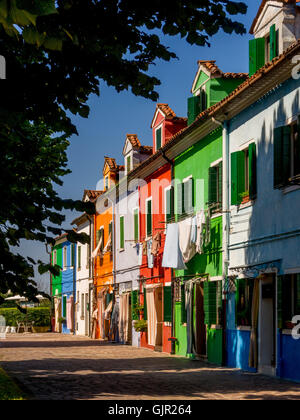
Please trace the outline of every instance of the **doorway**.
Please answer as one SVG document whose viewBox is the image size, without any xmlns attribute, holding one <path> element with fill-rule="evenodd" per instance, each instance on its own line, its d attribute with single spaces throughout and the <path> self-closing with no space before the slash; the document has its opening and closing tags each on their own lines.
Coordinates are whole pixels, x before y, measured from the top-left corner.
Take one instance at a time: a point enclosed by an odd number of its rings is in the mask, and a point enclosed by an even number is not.
<svg viewBox="0 0 300 420">
<path fill-rule="evenodd" d="M 260 280 L 260 300 L 259 321 L 258 360 L 258 371 L 263 374 L 275 376 L 276 372 L 276 331 L 275 296 L 275 275 L 271 274 L 269 275 L 264 275 Z"/>
<path fill-rule="evenodd" d="M 85 322 L 85 336 L 88 336 L 89 334 L 89 294 L 87 293 L 85 293 L 85 312 L 84 316 Z"/>
<path fill-rule="evenodd" d="M 207 340 L 206 336 L 207 336 L 205 320 L 204 303 L 204 282 L 196 282 L 194 286 L 194 308 L 195 312 L 193 325 L 194 333 L 194 346 L 195 356 L 206 357 L 207 353 Z"/>
</svg>

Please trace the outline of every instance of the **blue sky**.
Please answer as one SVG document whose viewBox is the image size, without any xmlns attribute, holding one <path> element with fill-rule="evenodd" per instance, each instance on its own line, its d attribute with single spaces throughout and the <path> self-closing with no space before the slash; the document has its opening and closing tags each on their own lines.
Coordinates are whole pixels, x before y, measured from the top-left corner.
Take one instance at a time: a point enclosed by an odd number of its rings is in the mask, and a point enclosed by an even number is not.
<svg viewBox="0 0 300 420">
<path fill-rule="evenodd" d="M 116 157 L 118 163 L 122 164 L 122 151 L 125 139 L 127 133 L 136 133 L 143 145 L 152 145 L 152 135 L 150 126 L 154 113 L 156 104 L 149 100 L 135 96 L 130 92 L 117 93 L 112 87 L 108 87 L 101 81 L 100 88 L 100 97 L 92 96 L 89 101 L 90 115 L 88 119 L 77 117 L 71 117 L 77 127 L 79 136 L 73 136 L 68 151 L 69 167 L 72 173 L 64 178 L 64 186 L 56 189 L 63 198 L 82 199 L 83 189 L 96 189 L 97 183 L 101 178 L 104 156 Z M 247 35 L 226 35 L 221 31 L 210 40 L 211 47 L 190 46 L 186 41 L 178 37 L 162 37 L 163 43 L 176 53 L 179 59 L 168 62 L 159 61 L 151 68 L 149 73 L 159 78 L 161 83 L 157 90 L 159 94 L 159 102 L 168 103 L 178 116 L 187 116 L 187 101 L 197 69 L 197 61 L 201 59 L 216 60 L 216 64 L 225 72 L 248 72 L 248 40 L 253 38 L 248 32 L 262 0 L 243 0 L 248 6 L 248 14 L 234 17 L 243 23 L 247 30 Z M 48 257 L 43 244 L 24 241 L 21 246 L 20 250 L 23 255 L 47 261 Z M 36 279 L 46 290 L 49 282 L 49 274 L 42 276 L 37 275 Z M 77 213 L 67 213 L 66 226 L 76 217 Z"/>
</svg>

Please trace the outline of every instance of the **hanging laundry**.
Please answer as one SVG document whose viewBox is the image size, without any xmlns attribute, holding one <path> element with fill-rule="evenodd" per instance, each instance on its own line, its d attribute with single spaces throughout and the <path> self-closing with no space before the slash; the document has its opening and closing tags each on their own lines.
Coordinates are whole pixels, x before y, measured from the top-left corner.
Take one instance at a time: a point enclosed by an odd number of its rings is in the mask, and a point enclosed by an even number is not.
<svg viewBox="0 0 300 420">
<path fill-rule="evenodd" d="M 197 233 L 196 246 L 196 251 L 200 254 L 202 254 L 204 250 L 203 251 L 204 245 L 204 231 L 206 218 L 205 220 L 205 214 L 204 210 L 203 210 L 196 214 Z"/>
<path fill-rule="evenodd" d="M 154 259 L 152 253 L 152 240 L 149 240 L 147 243 L 147 256 L 148 264 L 148 268 L 151 269 L 154 267 Z"/>
<path fill-rule="evenodd" d="M 190 239 L 192 244 L 195 244 L 196 246 L 197 238 L 197 218 L 195 215 L 192 219 L 191 235 Z"/>
<path fill-rule="evenodd" d="M 113 306 L 113 301 L 110 301 L 104 312 L 104 319 L 106 320 L 110 320 L 111 316 L 111 314 Z"/>
<path fill-rule="evenodd" d="M 92 253 L 92 257 L 93 259 L 96 258 L 101 247 L 102 246 L 103 236 L 101 235 L 100 239 L 97 246 L 93 252 Z"/>
<path fill-rule="evenodd" d="M 140 266 L 142 265 L 143 255 L 143 245 L 142 243 L 138 243 L 137 245 L 138 261 L 138 265 Z"/>
<path fill-rule="evenodd" d="M 70 330 L 72 330 L 73 326 L 73 318 L 72 314 L 73 298 L 71 297 L 69 297 L 67 301 L 67 328 Z"/>
<path fill-rule="evenodd" d="M 147 243 L 145 240 L 142 244 L 142 248 L 143 252 L 142 251 L 143 256 L 147 256 Z"/>
<path fill-rule="evenodd" d="M 153 256 L 157 256 L 159 252 L 161 245 L 161 233 L 156 233 L 153 239 L 151 252 Z"/>
<path fill-rule="evenodd" d="M 106 244 L 103 250 L 103 254 L 108 253 L 106 252 L 111 252 L 112 248 L 112 235 L 110 234 Z"/>
<path fill-rule="evenodd" d="M 166 238 L 164 250 L 162 263 L 162 267 L 172 268 L 180 270 L 183 269 L 188 269 L 184 263 L 181 251 L 179 245 L 179 230 L 177 222 L 172 224 L 168 224 L 167 227 Z"/>
<path fill-rule="evenodd" d="M 209 208 L 206 212 L 205 217 L 206 215 L 205 226 L 205 246 L 207 246 L 210 244 L 211 240 L 211 211 Z"/>
<path fill-rule="evenodd" d="M 179 243 L 180 249 L 182 253 L 183 259 L 185 263 L 189 262 L 193 257 L 196 253 L 196 248 L 195 244 L 191 242 L 192 220 L 192 218 L 188 218 L 178 223 L 179 235 Z"/>
</svg>

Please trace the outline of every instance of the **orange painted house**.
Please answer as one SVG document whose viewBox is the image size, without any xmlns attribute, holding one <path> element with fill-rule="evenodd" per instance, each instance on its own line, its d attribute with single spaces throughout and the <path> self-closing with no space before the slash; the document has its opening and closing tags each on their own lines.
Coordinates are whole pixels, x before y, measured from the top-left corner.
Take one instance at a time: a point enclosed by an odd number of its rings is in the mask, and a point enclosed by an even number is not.
<svg viewBox="0 0 300 420">
<path fill-rule="evenodd" d="M 119 179 L 119 173 L 125 168 L 117 165 L 114 158 L 105 157 L 103 171 L 104 189 L 97 199 L 95 220 L 94 227 L 94 243 L 95 245 L 93 261 L 94 275 L 94 308 L 96 304 L 97 318 L 97 325 L 95 339 L 105 339 L 109 338 L 109 331 L 110 323 L 109 319 L 111 315 L 113 300 L 113 247 L 112 240 L 113 218 L 113 210 L 110 201 L 105 198 L 103 194 L 117 183 Z"/>
<path fill-rule="evenodd" d="M 172 164 L 167 159 L 165 164 L 156 170 L 144 180 L 145 184 L 140 187 L 140 240 L 143 244 L 145 250 L 140 271 L 140 292 L 144 306 L 144 316 L 148 324 L 148 331 L 141 334 L 141 346 L 169 353 L 171 352 L 171 343 L 169 339 L 172 335 L 171 325 L 172 319 L 172 269 L 162 267 L 162 262 L 165 237 L 166 221 L 173 217 L 172 212 L 173 205 L 171 204 L 173 195 L 172 178 Z M 176 116 L 173 110 L 166 104 L 158 104 L 155 113 L 151 126 L 153 133 L 153 153 L 157 153 L 171 138 L 175 133 L 187 126 L 187 120 Z M 157 245 L 153 258 L 145 254 L 154 240 Z"/>
</svg>

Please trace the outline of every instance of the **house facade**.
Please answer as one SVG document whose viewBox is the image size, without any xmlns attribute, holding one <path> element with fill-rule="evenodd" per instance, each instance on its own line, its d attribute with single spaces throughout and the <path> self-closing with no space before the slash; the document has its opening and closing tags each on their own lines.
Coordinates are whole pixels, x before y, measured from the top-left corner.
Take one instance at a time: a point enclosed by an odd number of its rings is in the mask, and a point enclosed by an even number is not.
<svg viewBox="0 0 300 420">
<path fill-rule="evenodd" d="M 62 333 L 67 334 L 75 334 L 75 307 L 76 285 L 76 245 L 67 240 L 67 234 L 63 234 L 58 241 L 61 241 L 62 257 L 62 279 L 61 300 L 61 313 Z"/>
</svg>

